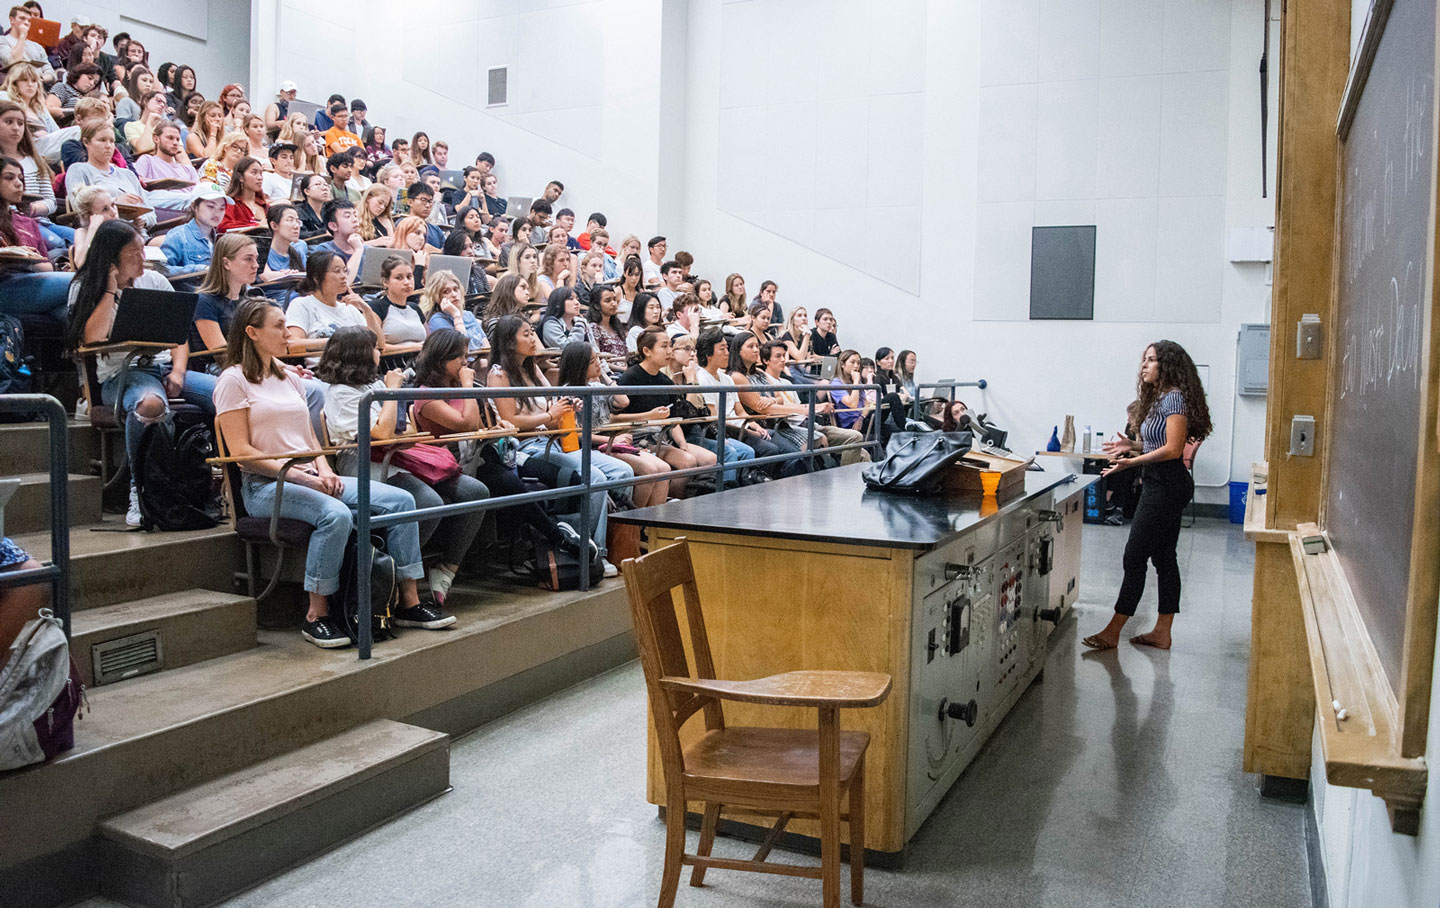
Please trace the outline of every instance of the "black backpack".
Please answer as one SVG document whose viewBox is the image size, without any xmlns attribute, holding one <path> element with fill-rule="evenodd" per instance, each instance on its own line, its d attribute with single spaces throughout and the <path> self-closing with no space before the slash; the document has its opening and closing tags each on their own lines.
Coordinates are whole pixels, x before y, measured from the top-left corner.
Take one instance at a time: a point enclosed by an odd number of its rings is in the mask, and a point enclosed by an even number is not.
<svg viewBox="0 0 1440 908">
<path fill-rule="evenodd" d="M 373 548 L 371 581 L 372 641 L 390 640 L 395 636 L 391 628 L 391 613 L 399 598 L 398 581 L 393 558 L 386 552 L 384 535 L 371 534 Z M 353 643 L 359 644 L 358 589 L 356 583 L 356 571 L 358 555 L 357 535 L 352 531 L 345 550 L 337 592 L 332 599 L 332 614 Z"/>
<path fill-rule="evenodd" d="M 208 458 L 216 456 L 215 439 L 208 423 L 198 408 L 180 407 L 175 410 L 171 419 L 149 424 L 143 430 L 133 468 L 144 529 L 171 531 L 206 529 L 214 527 L 219 523 L 219 497 Z"/>
<path fill-rule="evenodd" d="M 569 590 L 578 590 L 583 566 L 582 559 L 557 547 L 531 527 L 534 544 L 534 559 L 536 580 L 541 588 L 552 591 Z M 590 564 L 590 586 L 592 590 L 603 578 L 603 562 L 597 550 Z M 583 547 L 588 554 L 591 548 L 587 545 Z"/>
<path fill-rule="evenodd" d="M 24 332 L 20 319 L 10 315 L 0 315 L 0 394 L 21 394 L 30 392 L 32 388 L 32 376 L 24 357 Z"/>
</svg>

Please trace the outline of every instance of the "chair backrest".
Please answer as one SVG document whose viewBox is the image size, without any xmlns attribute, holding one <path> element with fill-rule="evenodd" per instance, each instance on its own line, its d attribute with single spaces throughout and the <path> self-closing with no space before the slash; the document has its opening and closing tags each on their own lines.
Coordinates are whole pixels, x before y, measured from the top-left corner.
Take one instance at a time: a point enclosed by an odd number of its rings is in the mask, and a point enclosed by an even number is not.
<svg viewBox="0 0 1440 908">
<path fill-rule="evenodd" d="M 715 679 L 715 672 L 687 540 L 682 536 L 672 544 L 636 559 L 626 559 L 623 572 L 632 611 L 636 637 L 667 780 L 674 780 L 683 768 L 683 754 L 679 740 L 679 730 L 692 715 L 704 709 L 707 730 L 725 727 L 720 701 L 692 694 L 673 694 L 659 684 L 661 678 L 669 676 Z M 681 590 L 686 626 L 681 629 L 674 592 L 677 587 Z M 693 675 L 685 647 L 687 635 L 694 661 Z"/>
<path fill-rule="evenodd" d="M 235 528 L 239 519 L 248 515 L 243 502 L 242 489 L 242 472 L 237 463 L 225 463 L 222 470 L 224 491 L 230 503 L 231 527 Z M 228 451 L 220 421 L 216 419 L 214 424 L 217 454 L 221 457 L 228 457 Z"/>
<path fill-rule="evenodd" d="M 1201 441 L 1188 441 L 1185 446 L 1182 453 L 1182 461 L 1187 469 L 1193 472 L 1194 462 L 1202 443 Z"/>
</svg>

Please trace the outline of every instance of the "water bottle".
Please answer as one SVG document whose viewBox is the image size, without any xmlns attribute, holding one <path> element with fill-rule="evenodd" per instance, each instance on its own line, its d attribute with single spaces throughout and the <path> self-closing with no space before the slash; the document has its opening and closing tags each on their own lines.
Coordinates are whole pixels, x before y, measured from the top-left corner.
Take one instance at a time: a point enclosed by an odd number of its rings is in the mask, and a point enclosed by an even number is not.
<svg viewBox="0 0 1440 908">
<path fill-rule="evenodd" d="M 1052 435 L 1047 445 L 1047 451 L 1052 452 L 1060 452 L 1061 446 L 1058 430 L 1058 424 L 1052 430 Z"/>
</svg>

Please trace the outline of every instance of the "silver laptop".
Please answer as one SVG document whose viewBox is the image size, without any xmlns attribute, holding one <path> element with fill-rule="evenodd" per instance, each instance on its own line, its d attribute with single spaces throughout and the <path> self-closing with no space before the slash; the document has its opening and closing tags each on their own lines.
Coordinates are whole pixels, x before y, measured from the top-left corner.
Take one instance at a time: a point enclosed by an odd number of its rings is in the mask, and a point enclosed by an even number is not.
<svg viewBox="0 0 1440 908">
<path fill-rule="evenodd" d="M 528 216 L 531 205 L 534 201 L 532 197 L 509 197 L 507 201 L 507 206 L 505 216 L 511 218 Z"/>
<path fill-rule="evenodd" d="M 463 190 L 464 186 L 464 178 L 463 171 L 455 170 L 441 170 L 439 174 L 441 181 L 442 188 L 447 188 L 457 190 Z"/>
<path fill-rule="evenodd" d="M 463 291 L 468 294 L 469 280 L 474 261 L 470 256 L 455 256 L 432 254 L 429 259 L 429 263 L 426 273 L 427 283 L 431 275 L 441 271 L 447 271 L 453 274 L 458 280 Z"/>
<path fill-rule="evenodd" d="M 836 374 L 838 366 L 838 357 L 834 356 L 823 356 L 820 361 L 820 369 L 818 378 L 823 381 L 830 381 Z"/>
<path fill-rule="evenodd" d="M 357 277 L 357 284 L 366 287 L 379 287 L 383 285 L 381 270 L 384 262 L 389 256 L 401 256 L 407 264 L 413 264 L 413 252 L 408 249 L 395 249 L 384 247 L 366 246 L 362 252 L 361 264 Z"/>
</svg>

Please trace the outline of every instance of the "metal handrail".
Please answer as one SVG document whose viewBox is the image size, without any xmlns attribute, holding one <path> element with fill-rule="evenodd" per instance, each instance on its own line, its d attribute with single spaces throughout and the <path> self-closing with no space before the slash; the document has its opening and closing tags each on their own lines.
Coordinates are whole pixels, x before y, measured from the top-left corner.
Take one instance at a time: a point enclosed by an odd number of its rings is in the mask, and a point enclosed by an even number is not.
<svg viewBox="0 0 1440 908">
<path fill-rule="evenodd" d="M 49 563 L 39 568 L 0 573 L 0 590 L 48 581 L 52 588 L 51 611 L 61 619 L 67 640 L 71 634 L 70 550 L 68 496 L 68 413 L 55 397 L 43 394 L 0 395 L 0 413 L 40 413 L 46 416 L 49 427 L 49 446 L 51 553 Z"/>
<path fill-rule="evenodd" d="M 592 533 L 591 493 L 656 481 L 654 475 L 594 483 L 590 481 L 592 408 L 584 406 L 577 430 L 581 436 L 580 485 L 448 504 L 372 517 L 370 510 L 370 471 L 357 468 L 357 616 L 359 627 L 359 659 L 370 659 L 372 643 L 371 619 L 373 611 L 368 574 L 373 557 L 370 530 L 392 525 L 580 495 L 581 506 L 579 536 L 587 540 Z M 681 397 L 691 394 L 718 395 L 716 464 L 667 472 L 665 478 L 680 478 L 703 473 L 722 475 L 725 468 L 727 398 L 741 393 L 787 391 L 807 396 L 808 424 L 814 427 L 817 395 L 834 391 L 874 391 L 878 399 L 881 387 L 874 383 L 843 384 L 775 383 L 741 388 L 729 385 L 615 386 L 567 386 L 455 388 L 387 388 L 367 390 L 357 404 L 357 413 L 368 414 L 374 402 L 432 400 L 437 398 L 485 400 L 506 397 L 566 396 L 587 398 L 599 395 L 656 395 Z M 803 450 L 744 461 L 747 467 L 788 461 L 861 448 L 880 448 L 880 418 L 872 419 L 872 439 L 866 442 L 815 448 L 812 430 Z M 369 419 L 358 419 L 356 443 L 357 464 L 370 463 L 371 440 Z M 589 570 L 580 571 L 580 591 L 589 590 Z"/>
<path fill-rule="evenodd" d="M 984 379 L 972 381 L 965 381 L 947 380 L 936 382 L 916 384 L 916 396 L 912 404 L 912 417 L 918 419 L 922 417 L 920 407 L 923 396 L 920 392 L 927 390 L 948 390 L 948 400 L 952 403 L 956 400 L 955 389 L 965 387 L 974 387 L 984 391 L 988 386 L 988 381 Z"/>
</svg>

